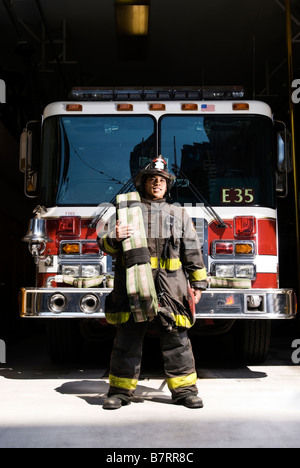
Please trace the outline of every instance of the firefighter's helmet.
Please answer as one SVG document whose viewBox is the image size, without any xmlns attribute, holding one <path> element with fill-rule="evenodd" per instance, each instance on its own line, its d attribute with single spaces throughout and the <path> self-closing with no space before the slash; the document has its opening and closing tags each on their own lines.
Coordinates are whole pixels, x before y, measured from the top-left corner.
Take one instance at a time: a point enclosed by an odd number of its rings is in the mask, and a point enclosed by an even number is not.
<svg viewBox="0 0 300 468">
<path fill-rule="evenodd" d="M 138 192 L 142 193 L 144 188 L 145 179 L 150 175 L 159 175 L 165 178 L 167 182 L 168 193 L 169 192 L 175 180 L 175 175 L 168 172 L 168 168 L 166 162 L 161 155 L 160 155 L 144 168 L 139 171 L 136 176 L 134 180 L 134 184 Z"/>
</svg>

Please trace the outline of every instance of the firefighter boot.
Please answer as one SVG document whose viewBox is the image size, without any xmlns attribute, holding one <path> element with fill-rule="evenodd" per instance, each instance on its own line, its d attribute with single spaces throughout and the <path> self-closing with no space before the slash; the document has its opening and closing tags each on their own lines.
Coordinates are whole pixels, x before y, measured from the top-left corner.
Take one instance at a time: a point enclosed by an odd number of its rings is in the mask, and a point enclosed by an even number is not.
<svg viewBox="0 0 300 468">
<path fill-rule="evenodd" d="M 195 395 L 190 395 L 188 396 L 187 396 L 177 400 L 176 402 L 177 404 L 185 406 L 189 408 L 201 408 L 204 406 L 201 398 Z"/>
<path fill-rule="evenodd" d="M 103 406 L 103 409 L 107 409 L 112 410 L 121 408 L 122 406 L 129 405 L 130 403 L 129 399 L 126 398 L 126 397 L 119 395 L 112 395 L 105 399 Z"/>
</svg>

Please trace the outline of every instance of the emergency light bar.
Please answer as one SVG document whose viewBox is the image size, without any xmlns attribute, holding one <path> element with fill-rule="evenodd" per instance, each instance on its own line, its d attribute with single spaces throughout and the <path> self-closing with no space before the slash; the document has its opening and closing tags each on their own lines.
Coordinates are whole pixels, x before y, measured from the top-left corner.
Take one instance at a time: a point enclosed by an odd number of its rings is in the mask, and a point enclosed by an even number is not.
<svg viewBox="0 0 300 468">
<path fill-rule="evenodd" d="M 142 87 L 136 88 L 119 88 L 83 87 L 77 87 L 73 88 L 70 94 L 70 99 L 85 101 L 140 101 L 144 100 L 148 101 L 163 100 L 233 100 L 245 98 L 245 89 L 241 86 L 226 86 L 222 87 L 179 87 L 173 88 L 169 87 L 153 88 Z"/>
</svg>

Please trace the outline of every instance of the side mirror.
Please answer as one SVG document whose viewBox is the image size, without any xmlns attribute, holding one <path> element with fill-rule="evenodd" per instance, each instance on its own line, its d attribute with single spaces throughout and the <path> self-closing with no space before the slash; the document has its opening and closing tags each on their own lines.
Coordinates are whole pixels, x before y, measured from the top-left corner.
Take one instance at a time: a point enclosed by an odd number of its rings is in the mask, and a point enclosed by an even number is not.
<svg viewBox="0 0 300 468">
<path fill-rule="evenodd" d="M 276 121 L 276 123 L 281 125 L 281 130 L 278 130 L 276 136 L 276 191 L 279 197 L 286 197 L 288 192 L 288 179 L 287 174 L 292 171 L 291 150 L 291 134 L 287 129 L 285 123 Z"/>
<path fill-rule="evenodd" d="M 283 131 L 279 131 L 277 134 L 277 169 L 281 172 L 291 172 L 292 168 L 291 153 L 291 135 L 286 129 Z"/>
<path fill-rule="evenodd" d="M 25 194 L 29 197 L 37 197 L 37 188 L 38 174 L 40 155 L 41 131 L 41 121 L 32 121 L 27 123 L 26 127 L 23 131 L 20 138 L 19 168 L 24 175 Z"/>
</svg>

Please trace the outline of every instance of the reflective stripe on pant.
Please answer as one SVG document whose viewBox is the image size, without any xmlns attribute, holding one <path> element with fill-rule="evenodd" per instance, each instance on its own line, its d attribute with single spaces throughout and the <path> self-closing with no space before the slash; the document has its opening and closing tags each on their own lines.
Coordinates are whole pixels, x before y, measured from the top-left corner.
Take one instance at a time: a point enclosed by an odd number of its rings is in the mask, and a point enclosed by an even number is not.
<svg viewBox="0 0 300 468">
<path fill-rule="evenodd" d="M 132 397 L 137 385 L 141 367 L 142 353 L 144 337 L 147 329 L 148 322 L 135 323 L 130 319 L 127 323 L 117 327 L 117 332 L 111 357 L 110 374 L 109 378 L 110 384 L 109 395 L 116 394 L 123 394 Z M 167 331 L 160 326 L 160 340 L 165 372 L 169 389 L 174 400 L 190 394 L 196 395 L 198 392 L 196 384 L 197 376 L 192 348 L 186 330 L 181 331 L 177 328 L 171 331 Z"/>
<path fill-rule="evenodd" d="M 165 371 L 168 387 L 172 394 L 173 399 L 181 398 L 188 394 L 192 394 L 196 395 L 198 392 L 196 384 L 197 376 L 195 368 L 195 363 L 192 348 L 187 331 L 177 328 L 170 332 L 162 331 L 160 339 Z"/>
<path fill-rule="evenodd" d="M 129 321 L 124 324 L 117 326 L 117 331 L 111 356 L 110 371 L 109 379 L 110 387 L 108 395 L 116 394 L 120 393 L 129 396 L 133 396 L 135 390 L 137 385 L 141 367 L 142 353 L 144 336 L 147 329 L 147 322 L 134 323 L 130 317 Z"/>
</svg>

